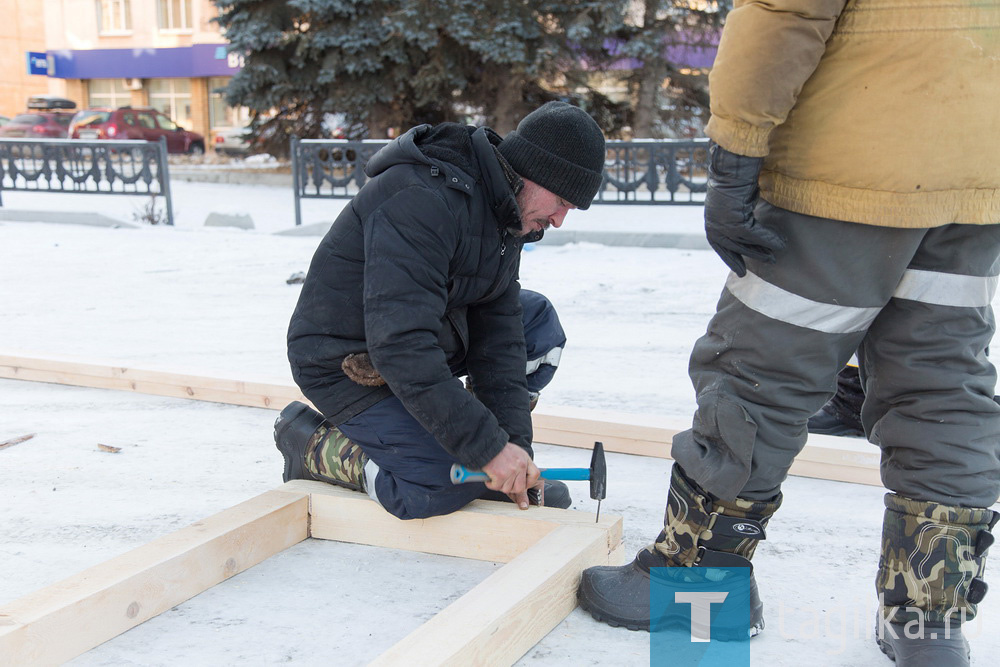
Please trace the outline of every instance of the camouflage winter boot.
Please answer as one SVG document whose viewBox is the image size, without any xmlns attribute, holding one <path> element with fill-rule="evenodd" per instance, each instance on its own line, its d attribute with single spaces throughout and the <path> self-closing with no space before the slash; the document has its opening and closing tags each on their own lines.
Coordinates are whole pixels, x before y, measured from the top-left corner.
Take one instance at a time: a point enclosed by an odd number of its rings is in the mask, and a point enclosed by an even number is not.
<svg viewBox="0 0 1000 667">
<path fill-rule="evenodd" d="M 365 492 L 364 469 L 368 459 L 359 446 L 352 442 L 320 414 L 301 402 L 296 401 L 284 408 L 275 422 L 274 436 L 277 447 L 284 457 L 283 481 L 302 479 L 321 481 Z"/>
<path fill-rule="evenodd" d="M 880 615 L 876 626 L 876 639 L 882 651 L 899 664 L 908 667 L 948 667 L 969 665 L 969 646 L 961 631 L 961 624 L 975 617 L 978 603 L 985 597 L 987 586 L 983 578 L 986 552 L 995 539 L 990 531 L 1000 515 L 988 509 L 966 508 L 913 500 L 889 492 L 885 497 L 886 509 L 883 522 L 882 551 L 876 583 L 881 603 Z"/>
<path fill-rule="evenodd" d="M 639 552 L 632 563 L 621 567 L 597 566 L 584 571 L 578 594 L 580 604 L 597 620 L 635 630 L 660 629 L 669 625 L 686 625 L 689 619 L 658 608 L 651 613 L 651 582 L 654 597 L 661 591 L 673 601 L 673 592 L 726 590 L 728 595 L 720 613 L 711 624 L 711 637 L 725 640 L 745 640 L 757 634 L 763 628 L 762 609 L 750 560 L 759 540 L 765 539 L 765 525 L 780 505 L 781 494 L 766 503 L 737 499 L 731 502 L 714 499 L 686 477 L 678 464 L 674 463 L 663 531 L 653 544 Z"/>
</svg>

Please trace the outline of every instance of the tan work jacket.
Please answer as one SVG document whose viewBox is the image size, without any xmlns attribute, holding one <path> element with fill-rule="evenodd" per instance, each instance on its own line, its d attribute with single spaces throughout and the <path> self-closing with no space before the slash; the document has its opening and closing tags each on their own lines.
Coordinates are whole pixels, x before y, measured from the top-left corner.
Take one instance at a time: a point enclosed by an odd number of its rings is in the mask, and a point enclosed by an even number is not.
<svg viewBox="0 0 1000 667">
<path fill-rule="evenodd" d="M 1000 224 L 1000 1 L 942 0 L 737 0 L 728 17 L 710 79 L 712 115 L 706 131 L 713 140 L 734 153 L 767 158 L 760 179 L 761 197 L 776 206 L 808 215 L 890 227 L 933 227 L 951 223 Z"/>
</svg>

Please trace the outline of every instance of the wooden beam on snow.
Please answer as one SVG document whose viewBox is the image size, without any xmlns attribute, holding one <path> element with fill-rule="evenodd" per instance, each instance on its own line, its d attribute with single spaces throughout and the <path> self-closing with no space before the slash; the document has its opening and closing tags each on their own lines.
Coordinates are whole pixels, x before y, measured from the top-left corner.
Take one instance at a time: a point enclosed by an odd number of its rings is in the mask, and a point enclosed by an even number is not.
<svg viewBox="0 0 1000 667">
<path fill-rule="evenodd" d="M 371 665 L 412 665 L 415 656 L 426 665 L 513 664 L 566 617 L 577 606 L 576 593 L 582 570 L 593 565 L 621 564 L 622 517 L 604 514 L 597 523 L 595 514 L 542 507 L 521 510 L 506 502 L 475 501 L 456 513 L 419 520 L 403 521 L 393 517 L 364 494 L 318 482 L 292 481 L 280 488 L 311 493 L 311 537 L 316 538 L 508 563 L 376 659 Z"/>
<path fill-rule="evenodd" d="M 611 553 L 622 543 L 622 517 L 604 514 L 596 524 L 595 514 L 544 507 L 531 507 L 527 510 L 520 510 L 511 503 L 475 501 L 458 512 L 426 519 L 401 520 L 388 513 L 364 494 L 320 482 L 296 480 L 279 487 L 295 492 L 309 493 L 311 497 L 310 537 L 496 562 L 508 562 L 523 553 L 548 534 L 563 526 L 579 526 L 599 529 L 606 537 L 605 551 Z"/>
<path fill-rule="evenodd" d="M 0 608 L 0 665 L 37 665 L 60 664 L 136 626 L 308 537 L 308 495 L 281 490 L 268 492 L 12 602 Z"/>
<path fill-rule="evenodd" d="M 294 385 L 287 382 L 252 382 L 229 378 L 207 377 L 155 370 L 139 369 L 104 363 L 89 363 L 73 360 L 11 355 L 0 355 L 0 378 L 5 378 L 132 391 L 156 395 L 218 402 L 253 407 L 280 409 L 294 400 L 308 402 Z M 668 459 L 673 436 L 690 426 L 690 422 L 671 421 L 653 416 L 607 412 L 558 407 L 537 409 L 532 415 L 536 442 L 591 449 L 595 440 L 603 441 L 606 451 Z M 806 446 L 793 463 L 790 473 L 799 476 L 880 486 L 878 448 L 860 439 L 810 435 Z"/>
<path fill-rule="evenodd" d="M 540 539 L 532 546 L 373 661 L 372 665 L 404 665 L 418 663 L 430 665 L 510 665 L 517 661 L 565 618 L 577 605 L 577 590 L 583 569 L 596 565 L 618 564 L 608 550 L 606 532 L 597 525 L 563 525 Z"/>
<path fill-rule="evenodd" d="M 414 655 L 424 664 L 513 664 L 576 607 L 576 590 L 581 570 L 592 565 L 617 564 L 621 561 L 622 518 L 606 515 L 597 523 L 593 514 L 549 508 L 518 509 L 505 503 L 481 501 L 450 515 L 406 522 L 395 519 L 365 495 L 317 482 L 294 481 L 13 602 L 0 608 L 0 665 L 60 664 L 171 608 L 280 551 L 310 537 L 465 557 L 505 560 L 507 564 L 377 659 L 379 664 L 410 664 Z"/>
<path fill-rule="evenodd" d="M 14 379 L 107 389 L 130 391 L 147 394 L 255 407 L 280 409 L 295 399 L 307 402 L 297 387 L 288 382 L 251 382 L 232 378 L 199 376 L 158 370 L 133 368 L 119 364 L 84 362 L 68 358 L 42 358 L 0 354 L 0 378 Z"/>
</svg>

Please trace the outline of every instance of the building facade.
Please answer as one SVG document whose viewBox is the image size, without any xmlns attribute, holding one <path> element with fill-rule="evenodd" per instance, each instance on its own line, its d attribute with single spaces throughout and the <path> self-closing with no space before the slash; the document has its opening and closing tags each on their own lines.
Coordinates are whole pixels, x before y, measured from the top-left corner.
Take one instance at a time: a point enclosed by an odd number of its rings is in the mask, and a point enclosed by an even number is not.
<svg viewBox="0 0 1000 667">
<path fill-rule="evenodd" d="M 182 127 L 203 134 L 210 143 L 213 128 L 241 126 L 247 122 L 246 111 L 228 107 L 219 91 L 241 67 L 239 54 L 229 53 L 227 43 L 212 20 L 218 12 L 210 0 L 43 0 L 47 70 L 50 92 L 74 100 L 80 108 L 93 107 L 150 106 L 163 111 Z"/>
<path fill-rule="evenodd" d="M 26 110 L 26 101 L 29 96 L 50 93 L 46 75 L 29 75 L 28 53 L 45 53 L 45 34 L 43 6 L 36 0 L 3 0 L 0 4 L 5 9 L 13 12 L 4 14 L 4 20 L 0 22 L 0 61 L 4 66 L 0 74 L 0 116 L 12 117 Z"/>
</svg>

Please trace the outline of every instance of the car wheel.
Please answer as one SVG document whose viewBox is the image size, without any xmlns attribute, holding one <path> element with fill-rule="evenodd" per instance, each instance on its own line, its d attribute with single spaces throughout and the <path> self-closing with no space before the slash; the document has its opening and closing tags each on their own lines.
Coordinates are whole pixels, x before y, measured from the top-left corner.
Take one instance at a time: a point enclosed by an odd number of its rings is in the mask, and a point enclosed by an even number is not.
<svg viewBox="0 0 1000 667">
<path fill-rule="evenodd" d="M 196 143 L 192 143 L 189 149 L 189 154 L 193 156 L 200 156 L 204 155 L 205 151 L 204 145 L 198 142 L 194 142 Z"/>
</svg>

